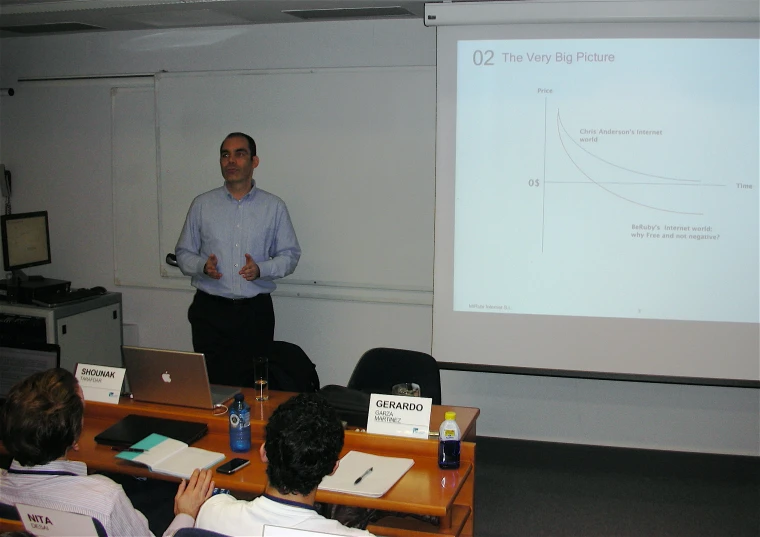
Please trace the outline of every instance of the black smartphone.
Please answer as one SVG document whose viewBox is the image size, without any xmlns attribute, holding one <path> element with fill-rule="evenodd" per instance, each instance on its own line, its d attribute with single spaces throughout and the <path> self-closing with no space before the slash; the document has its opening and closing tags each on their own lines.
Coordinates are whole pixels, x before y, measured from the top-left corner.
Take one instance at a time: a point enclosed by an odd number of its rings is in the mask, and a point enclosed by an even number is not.
<svg viewBox="0 0 760 537">
<path fill-rule="evenodd" d="M 234 458 L 218 467 L 216 470 L 217 472 L 225 474 L 231 474 L 250 464 L 249 460 L 241 458 Z"/>
</svg>

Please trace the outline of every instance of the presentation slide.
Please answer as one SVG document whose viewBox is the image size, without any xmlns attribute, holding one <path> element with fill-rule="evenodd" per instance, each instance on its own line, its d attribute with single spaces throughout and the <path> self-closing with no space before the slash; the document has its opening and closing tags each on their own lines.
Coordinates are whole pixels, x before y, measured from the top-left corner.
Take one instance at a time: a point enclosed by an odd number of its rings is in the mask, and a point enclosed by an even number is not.
<svg viewBox="0 0 760 537">
<path fill-rule="evenodd" d="M 760 227 L 759 48 L 757 39 L 572 39 L 466 40 L 457 43 L 453 309 L 462 312 L 743 323 L 759 323 Z"/>
</svg>

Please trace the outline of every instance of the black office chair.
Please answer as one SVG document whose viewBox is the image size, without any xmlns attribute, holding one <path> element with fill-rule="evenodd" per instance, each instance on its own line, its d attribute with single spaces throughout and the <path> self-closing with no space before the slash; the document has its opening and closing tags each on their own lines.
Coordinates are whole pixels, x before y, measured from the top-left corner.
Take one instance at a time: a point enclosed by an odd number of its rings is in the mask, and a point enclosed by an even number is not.
<svg viewBox="0 0 760 537">
<path fill-rule="evenodd" d="M 319 391 L 320 381 L 315 365 L 301 347 L 293 343 L 282 341 L 273 341 L 268 351 L 269 363 L 269 388 L 275 390 L 297 392 L 302 393 Z"/>
<path fill-rule="evenodd" d="M 391 394 L 392 388 L 395 384 L 411 382 L 420 385 L 420 396 L 431 398 L 434 405 L 441 405 L 441 386 L 439 369 L 436 361 L 430 354 L 409 350 L 389 348 L 373 348 L 364 353 L 356 365 L 346 387 L 369 393 Z"/>
<path fill-rule="evenodd" d="M 24 531 L 24 526 L 14 505 L 0 503 L 0 533 L 9 532 Z"/>
</svg>

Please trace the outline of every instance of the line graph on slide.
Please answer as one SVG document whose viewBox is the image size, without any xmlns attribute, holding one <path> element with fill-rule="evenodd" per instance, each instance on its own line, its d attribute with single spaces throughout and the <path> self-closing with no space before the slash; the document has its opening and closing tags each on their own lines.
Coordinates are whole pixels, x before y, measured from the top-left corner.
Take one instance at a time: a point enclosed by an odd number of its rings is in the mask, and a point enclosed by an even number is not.
<svg viewBox="0 0 760 537">
<path fill-rule="evenodd" d="M 641 201 L 647 195 L 622 193 L 621 189 L 629 187 L 715 187 L 724 188 L 726 183 L 706 183 L 699 179 L 691 179 L 658 174 L 618 164 L 601 156 L 585 147 L 579 140 L 570 133 L 562 120 L 561 113 L 557 109 L 556 116 L 556 131 L 558 139 L 564 153 L 577 171 L 586 181 L 580 180 L 579 184 L 590 183 L 613 196 L 637 206 L 667 213 L 702 216 L 703 212 L 699 210 L 689 210 L 658 206 L 651 202 Z M 587 157 L 602 165 L 598 175 L 588 170 L 588 166 L 584 165 L 581 157 Z M 568 183 L 569 181 L 552 181 L 544 177 L 545 184 Z M 598 141 L 599 134 L 594 132 L 595 136 L 585 138 L 589 140 Z M 583 153 L 574 156 L 572 151 L 577 148 Z"/>
<path fill-rule="evenodd" d="M 752 190 L 756 177 L 732 183 L 727 177 L 745 177 L 743 172 L 721 175 L 715 173 L 716 169 L 733 170 L 727 145 L 710 142 L 710 129 L 700 130 L 701 117 L 697 114 L 664 114 L 659 111 L 647 113 L 646 108 L 639 103 L 634 113 L 630 112 L 630 102 L 607 101 L 601 106 L 575 99 L 562 100 L 542 97 L 543 126 L 541 224 L 541 248 L 543 252 L 548 225 L 559 220 L 551 218 L 551 211 L 559 211 L 563 216 L 584 219 L 583 213 L 593 212 L 600 216 L 606 215 L 610 223 L 626 218 L 630 220 L 658 219 L 674 223 L 688 217 L 690 227 L 699 227 L 700 222 L 718 222 L 744 183 Z M 706 154 L 705 148 L 720 148 L 715 154 Z"/>
</svg>

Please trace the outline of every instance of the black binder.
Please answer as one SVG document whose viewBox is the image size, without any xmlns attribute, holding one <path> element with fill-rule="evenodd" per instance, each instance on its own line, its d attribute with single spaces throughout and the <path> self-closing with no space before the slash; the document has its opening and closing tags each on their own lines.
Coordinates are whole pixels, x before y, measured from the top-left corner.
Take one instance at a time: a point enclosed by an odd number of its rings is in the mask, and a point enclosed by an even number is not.
<svg viewBox="0 0 760 537">
<path fill-rule="evenodd" d="M 209 426 L 205 423 L 152 417 L 130 414 L 112 426 L 95 436 L 96 443 L 104 445 L 120 447 L 128 447 L 154 433 L 178 440 L 190 445 L 207 434 Z"/>
</svg>

